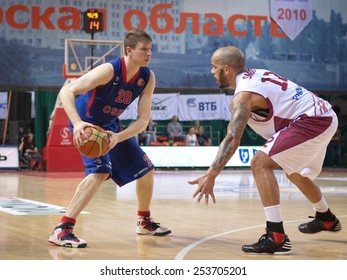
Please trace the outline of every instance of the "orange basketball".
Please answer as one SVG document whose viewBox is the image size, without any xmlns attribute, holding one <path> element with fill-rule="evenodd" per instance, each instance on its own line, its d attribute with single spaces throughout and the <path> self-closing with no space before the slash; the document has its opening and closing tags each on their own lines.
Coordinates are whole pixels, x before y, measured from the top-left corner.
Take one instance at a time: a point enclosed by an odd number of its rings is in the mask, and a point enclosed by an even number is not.
<svg viewBox="0 0 347 280">
<path fill-rule="evenodd" d="M 92 158 L 96 158 L 102 155 L 106 152 L 108 144 L 109 144 L 109 137 L 105 130 L 100 127 L 94 128 L 96 127 L 87 126 L 89 127 L 85 127 L 84 131 L 86 132 L 87 136 L 81 135 L 83 140 L 84 145 L 79 148 L 80 153 L 87 157 Z"/>
</svg>

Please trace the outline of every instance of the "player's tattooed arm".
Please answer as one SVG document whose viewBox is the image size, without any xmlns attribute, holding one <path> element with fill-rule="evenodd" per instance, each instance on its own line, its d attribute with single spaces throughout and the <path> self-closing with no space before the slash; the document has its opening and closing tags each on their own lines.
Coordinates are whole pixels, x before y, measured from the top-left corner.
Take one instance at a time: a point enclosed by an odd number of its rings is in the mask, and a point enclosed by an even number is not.
<svg viewBox="0 0 347 280">
<path fill-rule="evenodd" d="M 240 145 L 242 136 L 245 128 L 247 124 L 249 118 L 250 110 L 248 104 L 243 102 L 244 103 L 232 104 L 231 107 L 232 117 L 229 123 L 227 130 L 227 134 L 221 143 L 216 157 L 211 167 L 217 172 L 220 173 Z"/>
</svg>

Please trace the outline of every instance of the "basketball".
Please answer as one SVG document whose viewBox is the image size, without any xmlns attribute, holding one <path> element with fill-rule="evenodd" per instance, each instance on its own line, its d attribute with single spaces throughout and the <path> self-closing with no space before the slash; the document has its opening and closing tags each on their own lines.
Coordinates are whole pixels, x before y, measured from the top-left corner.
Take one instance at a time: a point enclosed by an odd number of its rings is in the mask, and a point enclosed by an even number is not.
<svg viewBox="0 0 347 280">
<path fill-rule="evenodd" d="M 106 152 L 108 144 L 109 144 L 109 137 L 105 130 L 100 127 L 94 128 L 96 127 L 87 126 L 89 127 L 85 127 L 84 131 L 86 132 L 87 136 L 86 138 L 83 134 L 81 134 L 83 141 L 84 145 L 79 148 L 80 153 L 89 158 L 96 158 L 102 155 Z"/>
</svg>

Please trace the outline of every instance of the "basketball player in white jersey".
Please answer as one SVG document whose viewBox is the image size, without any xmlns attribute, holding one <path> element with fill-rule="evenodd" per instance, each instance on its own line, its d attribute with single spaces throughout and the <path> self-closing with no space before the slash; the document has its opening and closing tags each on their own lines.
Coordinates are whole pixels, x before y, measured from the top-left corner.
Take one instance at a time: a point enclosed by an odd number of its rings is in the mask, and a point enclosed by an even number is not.
<svg viewBox="0 0 347 280">
<path fill-rule="evenodd" d="M 265 212 L 266 220 L 266 233 L 254 244 L 242 246 L 242 250 L 247 253 L 290 254 L 292 247 L 290 241 L 284 230 L 280 207 L 280 195 L 278 183 L 274 175 L 274 169 L 281 167 L 286 173 L 289 180 L 298 187 L 311 203 L 316 213 L 311 222 L 301 224 L 298 228 L 300 232 L 310 234 L 322 231 L 330 231 L 335 232 L 341 230 L 341 225 L 338 219 L 330 210 L 319 188 L 313 181 L 320 173 L 325 155 L 327 146 L 335 132 L 338 125 L 337 117 L 330 104 L 304 88 L 281 76 L 268 70 L 258 69 L 246 69 L 243 53 L 237 48 L 232 46 L 227 46 L 216 50 L 211 59 L 212 68 L 211 72 L 214 76 L 220 88 L 231 87 L 235 92 L 230 105 L 231 117 L 225 137 L 220 145 L 216 158 L 206 173 L 201 177 L 188 182 L 199 186 L 193 195 L 199 203 L 202 199 L 208 204 L 210 196 L 214 204 L 216 200 L 213 190 L 216 178 L 239 147 L 244 130 L 247 124 L 257 133 L 267 140 L 263 147 L 256 153 L 251 162 L 251 167 Z"/>
</svg>

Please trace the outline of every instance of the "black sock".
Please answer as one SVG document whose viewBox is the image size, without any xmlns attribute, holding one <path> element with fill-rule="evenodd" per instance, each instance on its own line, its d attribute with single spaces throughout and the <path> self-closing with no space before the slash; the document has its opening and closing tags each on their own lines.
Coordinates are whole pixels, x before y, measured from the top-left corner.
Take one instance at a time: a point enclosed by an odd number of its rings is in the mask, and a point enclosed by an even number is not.
<svg viewBox="0 0 347 280">
<path fill-rule="evenodd" d="M 317 212 L 316 213 L 316 217 L 321 220 L 324 221 L 333 221 L 335 220 L 335 216 L 334 215 L 330 210 L 329 208 L 328 211 L 323 213 Z"/>
<path fill-rule="evenodd" d="M 275 223 L 277 222 L 271 222 L 267 221 L 266 223 L 268 231 L 269 230 L 270 231 L 279 233 L 284 234 L 284 231 L 283 222 Z"/>
</svg>

